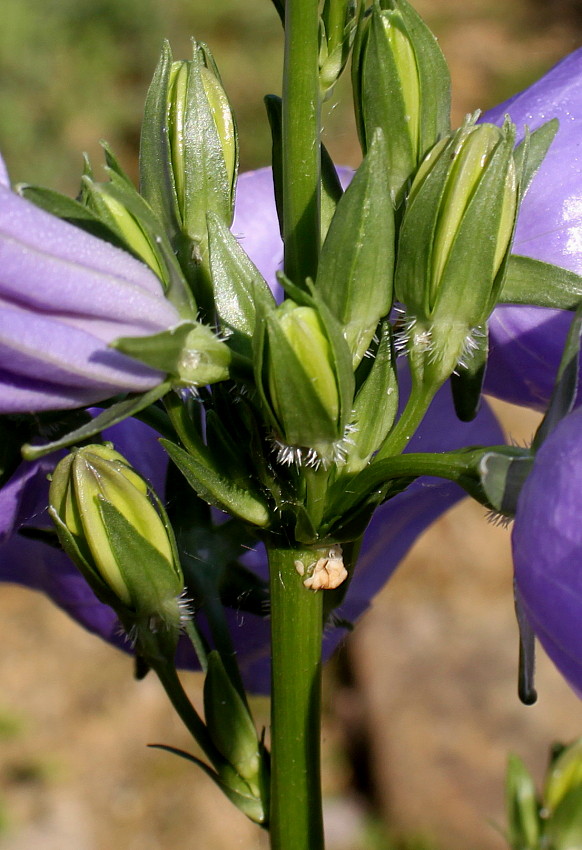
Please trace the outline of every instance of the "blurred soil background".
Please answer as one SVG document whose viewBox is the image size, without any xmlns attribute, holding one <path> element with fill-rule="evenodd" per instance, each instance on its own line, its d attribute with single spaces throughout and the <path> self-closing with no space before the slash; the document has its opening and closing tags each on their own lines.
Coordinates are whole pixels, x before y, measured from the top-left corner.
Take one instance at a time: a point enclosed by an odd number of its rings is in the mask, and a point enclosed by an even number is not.
<svg viewBox="0 0 582 850">
<path fill-rule="evenodd" d="M 324 773 L 328 850 L 500 850 L 504 849 L 503 776 L 508 752 L 517 752 L 541 779 L 550 743 L 582 735 L 582 707 L 541 653 L 538 665 L 539 704 L 526 709 L 516 697 L 517 634 L 512 612 L 510 532 L 487 523 L 480 507 L 466 500 L 431 529 L 418 543 L 327 669 L 325 682 Z M 145 748 L 150 741 L 191 748 L 153 676 L 136 684 L 129 659 L 87 634 L 43 598 L 19 587 L 0 587 L 0 850 L 165 850 L 176 847 L 210 850 L 262 850 L 267 838 L 229 805 L 201 773 L 171 755 Z M 36 182 L 76 194 L 85 150 L 96 165 L 102 160 L 98 140 L 105 137 L 134 176 L 143 99 L 164 36 L 170 38 L 175 57 L 188 58 L 190 34 L 210 43 L 238 117 L 243 170 L 268 163 L 270 141 L 261 97 L 280 90 L 281 31 L 268 0 L 20 0 L 2 0 L 0 34 L 0 141 L 13 181 Z M 435 30 L 453 72 L 455 122 L 477 107 L 485 109 L 523 88 L 582 42 L 581 0 L 418 0 L 416 6 Z M 326 141 L 337 161 L 356 166 L 360 158 L 350 113 L 349 81 L 345 79 L 325 112 Z M 496 404 L 511 439 L 530 439 L 537 416 Z M 268 701 L 256 700 L 258 722 L 268 723 Z M 193 696 L 200 695 L 200 677 L 185 677 Z"/>
</svg>

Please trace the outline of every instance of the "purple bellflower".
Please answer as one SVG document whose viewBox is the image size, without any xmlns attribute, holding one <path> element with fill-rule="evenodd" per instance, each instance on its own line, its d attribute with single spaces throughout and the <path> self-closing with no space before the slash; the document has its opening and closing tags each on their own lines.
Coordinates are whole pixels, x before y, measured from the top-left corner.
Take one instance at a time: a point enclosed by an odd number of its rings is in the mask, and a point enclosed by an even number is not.
<svg viewBox="0 0 582 850">
<path fill-rule="evenodd" d="M 125 392 L 139 392 L 152 388 L 164 378 L 162 374 L 109 348 L 108 343 L 121 336 L 138 336 L 157 332 L 177 324 L 180 318 L 172 304 L 165 299 L 160 281 L 146 266 L 127 253 L 43 211 L 11 191 L 4 163 L 0 160 L 0 414 L 75 408 Z"/>
<path fill-rule="evenodd" d="M 582 489 L 580 485 L 582 474 L 582 408 L 578 408 L 560 422 L 538 451 L 533 468 L 519 496 L 512 538 L 515 569 L 516 589 L 533 629 L 550 657 L 577 693 L 582 698 L 582 632 L 580 628 L 582 605 Z"/>
<path fill-rule="evenodd" d="M 484 114 L 483 120 L 500 124 L 508 113 L 522 135 L 525 125 L 532 131 L 555 116 L 560 121 L 558 132 L 522 203 L 512 252 L 561 266 L 582 276 L 582 145 L 581 122 L 582 98 L 582 48 L 568 56 L 528 89 Z M 543 308 L 503 305 L 496 309 L 489 322 L 490 352 L 485 382 L 486 391 L 507 401 L 540 409 L 545 407 L 550 397 L 571 317 L 563 311 Z"/>
</svg>

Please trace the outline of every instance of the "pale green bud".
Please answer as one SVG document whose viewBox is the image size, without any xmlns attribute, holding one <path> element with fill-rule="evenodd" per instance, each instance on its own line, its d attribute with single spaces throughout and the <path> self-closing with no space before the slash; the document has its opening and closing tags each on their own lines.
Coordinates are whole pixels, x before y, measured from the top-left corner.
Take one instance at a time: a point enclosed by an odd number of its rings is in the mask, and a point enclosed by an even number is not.
<svg viewBox="0 0 582 850">
<path fill-rule="evenodd" d="M 114 607 L 127 629 L 145 627 L 154 631 L 161 626 L 176 633 L 180 627 L 182 612 L 179 598 L 184 584 L 171 531 L 164 521 L 161 505 L 154 506 L 147 483 L 110 444 L 96 444 L 75 449 L 58 464 L 53 474 L 49 494 L 49 510 L 64 549 L 73 558 L 99 598 Z"/>
<path fill-rule="evenodd" d="M 495 305 L 503 282 L 506 259 L 509 253 L 517 211 L 518 185 L 513 154 L 515 128 L 509 122 L 502 128 L 488 124 L 476 125 L 471 117 L 455 134 L 437 144 L 421 164 L 411 187 L 401 227 L 395 281 L 396 299 L 405 305 L 410 333 L 408 349 L 428 378 L 438 384 L 447 378 L 467 351 L 473 330 L 484 325 Z"/>
<path fill-rule="evenodd" d="M 238 157 L 236 129 L 229 101 L 214 71 L 214 65 L 205 47 L 195 43 L 193 60 L 173 62 L 170 69 L 168 96 L 167 127 L 176 197 L 184 231 L 193 239 L 200 240 L 206 229 L 206 212 L 211 211 L 219 213 L 230 222 Z"/>
<path fill-rule="evenodd" d="M 160 263 L 158 256 L 140 222 L 125 205 L 112 194 L 107 183 L 96 183 L 86 176 L 83 180 L 83 185 L 85 204 L 91 209 L 113 230 L 118 233 L 127 245 L 161 280 L 165 280 L 165 272 Z"/>
<path fill-rule="evenodd" d="M 301 451 L 306 448 L 310 463 L 328 462 L 333 456 L 335 443 L 342 438 L 342 421 L 335 352 L 329 335 L 317 310 L 308 306 L 299 306 L 289 299 L 267 316 L 266 351 L 266 385 L 264 391 L 270 408 L 278 438 L 284 446 L 279 458 L 284 462 L 301 461 Z M 285 447 L 291 447 L 290 452 L 285 455 Z"/>
</svg>

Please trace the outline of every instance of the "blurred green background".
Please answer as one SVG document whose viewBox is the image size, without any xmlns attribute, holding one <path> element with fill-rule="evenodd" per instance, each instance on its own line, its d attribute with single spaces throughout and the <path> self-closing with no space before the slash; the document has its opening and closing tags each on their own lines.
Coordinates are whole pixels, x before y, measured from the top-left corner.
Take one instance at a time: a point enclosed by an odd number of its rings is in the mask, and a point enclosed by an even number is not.
<svg viewBox="0 0 582 850">
<path fill-rule="evenodd" d="M 419 543 L 327 671 L 324 729 L 324 778 L 328 850 L 501 850 L 506 844 L 493 824 L 503 825 L 503 770 L 507 751 L 517 750 L 540 777 L 550 741 L 575 737 L 582 732 L 582 710 L 549 664 L 540 659 L 541 705 L 526 710 L 514 696 L 516 636 L 512 613 L 509 536 L 485 525 L 480 507 L 467 503 L 448 515 Z M 205 778 L 184 762 L 144 748 L 146 741 L 162 741 L 189 749 L 191 745 L 170 712 L 154 679 L 133 683 L 130 660 L 83 632 L 45 600 L 17 587 L 0 587 L 0 850 L 164 850 L 175 846 L 213 850 L 266 848 L 265 836 L 229 806 Z M 76 194 L 85 150 L 96 166 L 101 160 L 99 138 L 107 139 L 129 172 L 135 176 L 143 100 L 164 38 L 170 38 L 175 58 L 189 58 L 191 35 L 211 45 L 240 126 L 242 170 L 268 164 L 270 143 L 262 97 L 280 91 L 283 34 L 277 17 L 267 0 L 0 0 L 0 145 L 13 181 L 35 182 Z M 581 42 L 581 0 L 420 0 L 414 5 L 435 30 L 453 73 L 455 123 L 478 106 L 484 109 L 523 88 Z M 338 162 L 356 165 L 359 159 L 347 76 L 324 110 L 325 141 Z M 513 439 L 531 434 L 532 420 L 502 411 Z M 200 677 L 185 677 L 194 696 L 199 695 Z M 258 715 L 266 724 L 269 710 L 264 700 L 257 703 Z"/>
</svg>

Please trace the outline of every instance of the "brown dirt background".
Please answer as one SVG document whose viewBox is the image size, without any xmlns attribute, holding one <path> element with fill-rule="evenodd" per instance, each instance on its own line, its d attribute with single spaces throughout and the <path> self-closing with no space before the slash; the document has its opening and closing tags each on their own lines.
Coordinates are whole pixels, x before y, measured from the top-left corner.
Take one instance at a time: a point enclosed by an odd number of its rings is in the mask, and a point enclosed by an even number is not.
<svg viewBox="0 0 582 850">
<path fill-rule="evenodd" d="M 437 523 L 417 544 L 326 672 L 323 741 L 328 850 L 386 850 L 393 847 L 439 847 L 443 850 L 502 850 L 503 776 L 508 752 L 517 752 L 541 779 L 550 743 L 582 735 L 582 707 L 540 651 L 538 667 L 539 704 L 531 708 L 520 705 L 515 694 L 517 635 L 512 610 L 509 532 L 486 523 L 482 508 L 466 500 Z M 148 742 L 165 742 L 188 749 L 190 744 L 153 677 L 134 683 L 130 660 L 84 632 L 43 598 L 18 587 L 2 586 L 0 600 L 0 850 L 167 850 L 178 847 L 206 850 L 260 850 L 267 847 L 266 837 L 228 804 L 204 776 L 172 756 L 145 748 Z M 432 23 L 453 71 L 456 122 L 477 105 L 487 106 L 523 86 L 581 43 L 578 2 L 555 4 L 476 0 L 418 0 L 417 9 Z M 536 415 L 497 405 L 511 437 L 518 440 L 532 437 Z M 352 133 L 335 125 L 333 113 L 328 124 L 337 160 L 357 162 Z M 389 844 L 388 831 L 426 837 L 428 844 Z M 194 699 L 200 704 L 200 676 L 185 677 Z M 257 717 L 267 723 L 267 700 L 256 700 Z"/>
</svg>

